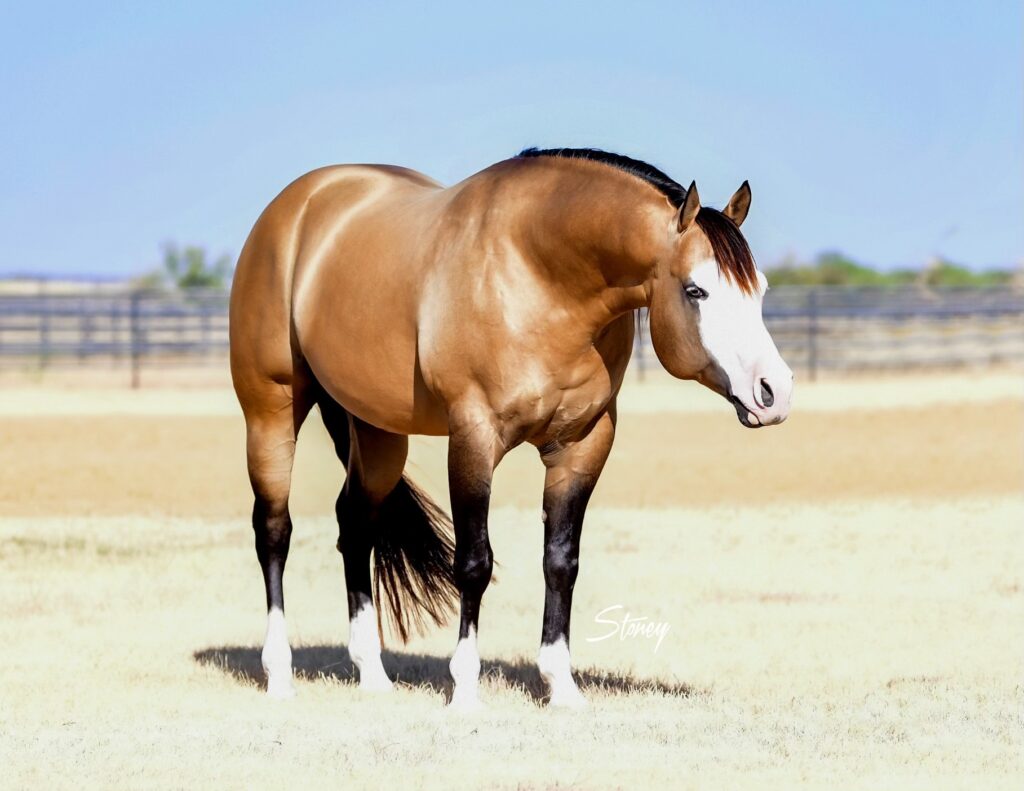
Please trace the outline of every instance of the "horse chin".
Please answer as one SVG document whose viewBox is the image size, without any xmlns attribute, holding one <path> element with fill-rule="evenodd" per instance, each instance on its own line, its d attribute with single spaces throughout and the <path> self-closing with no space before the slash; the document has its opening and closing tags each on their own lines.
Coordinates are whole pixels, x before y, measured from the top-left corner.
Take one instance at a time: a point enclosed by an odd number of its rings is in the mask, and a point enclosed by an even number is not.
<svg viewBox="0 0 1024 791">
<path fill-rule="evenodd" d="M 734 406 L 739 422 L 747 428 L 761 428 L 762 424 L 757 417 L 754 411 L 749 409 L 734 393 L 729 378 L 719 366 L 713 362 L 693 376 L 695 380 L 709 389 L 723 397 Z"/>
<path fill-rule="evenodd" d="M 726 397 L 734 406 L 739 421 L 744 427 L 751 428 L 761 428 L 765 424 L 762 424 L 754 412 L 747 408 L 739 398 L 731 394 Z"/>
</svg>

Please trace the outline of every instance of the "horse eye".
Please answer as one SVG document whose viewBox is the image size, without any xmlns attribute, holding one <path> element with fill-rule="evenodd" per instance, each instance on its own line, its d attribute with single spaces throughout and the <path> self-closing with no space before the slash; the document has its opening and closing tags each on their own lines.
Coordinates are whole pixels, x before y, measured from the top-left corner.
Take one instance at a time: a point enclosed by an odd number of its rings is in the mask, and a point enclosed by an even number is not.
<svg viewBox="0 0 1024 791">
<path fill-rule="evenodd" d="M 688 285 L 685 289 L 687 296 L 695 300 L 705 299 L 708 295 L 706 291 L 695 285 Z"/>
</svg>

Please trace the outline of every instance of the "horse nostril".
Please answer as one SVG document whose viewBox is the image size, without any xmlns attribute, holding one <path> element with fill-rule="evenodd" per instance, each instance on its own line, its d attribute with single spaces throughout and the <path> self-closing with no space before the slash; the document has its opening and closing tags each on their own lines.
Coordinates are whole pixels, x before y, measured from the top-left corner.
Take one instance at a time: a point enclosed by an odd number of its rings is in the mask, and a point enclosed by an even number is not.
<svg viewBox="0 0 1024 791">
<path fill-rule="evenodd" d="M 773 392 L 766 380 L 762 379 L 760 383 L 761 391 L 761 400 L 765 407 L 771 407 L 774 402 L 774 397 Z"/>
</svg>

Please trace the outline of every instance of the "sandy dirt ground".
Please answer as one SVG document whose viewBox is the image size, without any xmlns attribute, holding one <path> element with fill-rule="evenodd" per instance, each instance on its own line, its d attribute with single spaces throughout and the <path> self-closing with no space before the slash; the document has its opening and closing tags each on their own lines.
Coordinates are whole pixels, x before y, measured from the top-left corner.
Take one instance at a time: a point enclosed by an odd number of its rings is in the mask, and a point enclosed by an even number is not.
<svg viewBox="0 0 1024 791">
<path fill-rule="evenodd" d="M 502 463 L 495 486 L 492 540 L 500 567 L 484 601 L 481 635 L 487 709 L 473 718 L 445 711 L 454 624 L 390 649 L 384 663 L 399 685 L 390 697 L 361 695 L 351 678 L 341 566 L 331 508 L 343 474 L 315 414 L 300 436 L 293 503 L 297 519 L 285 587 L 300 695 L 284 705 L 263 698 L 259 665 L 264 595 L 246 516 L 250 506 L 243 457 L 243 427 L 228 391 L 19 388 L 0 392 L 0 597 L 0 787 L 223 787 L 750 788 L 1017 788 L 1024 768 L 1024 407 L 1019 376 L 1000 375 L 833 381 L 802 387 L 790 422 L 756 433 L 739 427 L 730 408 L 689 385 L 656 380 L 627 386 L 615 449 L 588 515 L 573 621 L 573 654 L 591 708 L 571 713 L 547 710 L 534 664 L 543 602 L 539 505 L 542 475 L 534 450 L 521 448 Z M 420 439 L 412 447 L 409 473 L 444 503 L 444 440 Z M 662 642 L 610 632 L 597 617 L 620 619 L 627 613 L 669 626 Z"/>
<path fill-rule="evenodd" d="M 802 386 L 793 414 L 782 428 L 752 431 L 741 428 L 726 402 L 695 384 L 656 379 L 644 384 L 629 381 L 623 393 L 616 445 L 594 497 L 594 507 L 661 507 L 782 502 L 829 502 L 842 499 L 910 496 L 928 498 L 1020 491 L 1024 477 L 1024 459 L 1020 439 L 1024 431 L 1024 377 L 1004 375 L 985 378 L 935 377 L 837 381 Z M 231 390 L 18 390 L 0 391 L 0 501 L 7 516 L 131 514 L 220 517 L 243 517 L 252 509 L 244 458 L 244 424 Z M 344 474 L 317 413 L 311 414 L 299 437 L 291 507 L 296 514 L 323 514 L 336 497 Z M 523 446 L 506 456 L 495 477 L 494 505 L 539 506 L 544 473 L 533 447 Z M 408 473 L 440 501 L 447 501 L 444 438 L 412 438 Z M 879 410 L 880 392 L 888 395 L 894 406 Z"/>
</svg>

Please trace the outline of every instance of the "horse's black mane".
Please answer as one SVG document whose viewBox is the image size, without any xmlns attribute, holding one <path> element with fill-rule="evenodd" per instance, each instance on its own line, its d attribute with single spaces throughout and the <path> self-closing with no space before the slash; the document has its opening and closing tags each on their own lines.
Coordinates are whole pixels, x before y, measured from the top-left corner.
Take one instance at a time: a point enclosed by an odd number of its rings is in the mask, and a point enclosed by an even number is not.
<svg viewBox="0 0 1024 791">
<path fill-rule="evenodd" d="M 537 157 L 555 157 L 573 159 L 583 159 L 605 163 L 639 177 L 653 186 L 669 198 L 670 202 L 678 209 L 685 201 L 687 189 L 659 169 L 646 162 L 615 153 L 593 148 L 571 148 L 539 149 L 534 147 L 525 149 L 519 153 L 518 157 L 528 158 Z"/>
<path fill-rule="evenodd" d="M 717 210 L 702 206 L 696 216 L 696 223 L 705 233 L 711 245 L 721 270 L 738 284 L 744 292 L 751 293 L 756 287 L 756 266 L 747 242 L 732 219 Z M 552 157 L 570 159 L 582 159 L 600 162 L 627 172 L 647 182 L 665 195 L 676 208 L 682 207 L 688 190 L 659 169 L 645 162 L 614 153 L 592 148 L 566 148 L 548 149 L 526 148 L 517 155 L 522 158 Z"/>
</svg>

